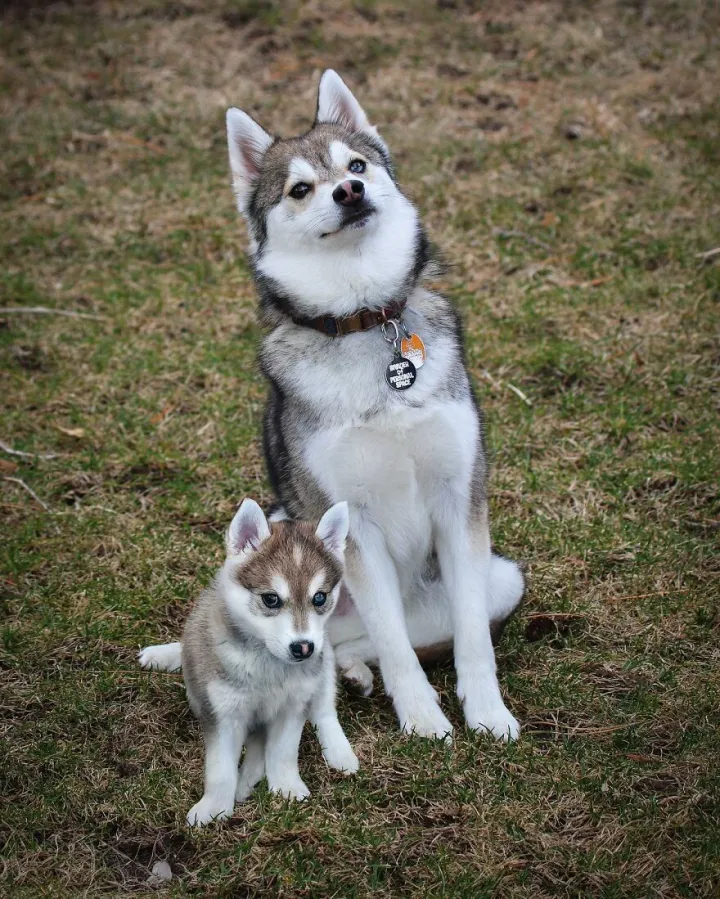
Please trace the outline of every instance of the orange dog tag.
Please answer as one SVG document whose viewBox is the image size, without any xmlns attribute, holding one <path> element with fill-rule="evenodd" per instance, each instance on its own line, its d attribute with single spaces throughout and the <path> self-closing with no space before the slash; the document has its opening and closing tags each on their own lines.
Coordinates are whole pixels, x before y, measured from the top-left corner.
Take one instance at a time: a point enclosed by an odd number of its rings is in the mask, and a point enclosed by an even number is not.
<svg viewBox="0 0 720 899">
<path fill-rule="evenodd" d="M 424 364 L 426 357 L 426 352 L 424 344 L 420 337 L 416 334 L 412 334 L 401 339 L 401 353 L 402 357 L 412 362 L 417 370 Z"/>
</svg>

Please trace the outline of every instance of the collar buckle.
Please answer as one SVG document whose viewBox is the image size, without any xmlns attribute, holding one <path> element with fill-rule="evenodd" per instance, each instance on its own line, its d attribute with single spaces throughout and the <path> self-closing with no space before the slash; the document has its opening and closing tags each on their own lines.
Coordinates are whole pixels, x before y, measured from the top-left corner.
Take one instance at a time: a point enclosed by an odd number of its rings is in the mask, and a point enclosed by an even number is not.
<svg viewBox="0 0 720 899">
<path fill-rule="evenodd" d="M 341 333 L 338 320 L 332 316 L 324 316 L 322 319 L 322 326 L 325 334 L 332 337 L 340 336 Z"/>
</svg>

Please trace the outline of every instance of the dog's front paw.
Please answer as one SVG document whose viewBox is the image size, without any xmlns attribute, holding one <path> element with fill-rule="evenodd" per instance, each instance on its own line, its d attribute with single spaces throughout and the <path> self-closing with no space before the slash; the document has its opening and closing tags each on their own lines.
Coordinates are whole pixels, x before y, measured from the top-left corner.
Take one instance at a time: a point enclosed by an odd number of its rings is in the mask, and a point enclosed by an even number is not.
<svg viewBox="0 0 720 899">
<path fill-rule="evenodd" d="M 427 683 L 427 689 L 423 689 L 419 694 L 400 695 L 394 696 L 394 703 L 402 731 L 420 736 L 451 741 L 453 728 L 438 704 L 437 695 L 432 687 Z"/>
<path fill-rule="evenodd" d="M 230 817 L 233 811 L 233 804 L 216 798 L 216 797 L 204 795 L 200 801 L 194 805 L 188 813 L 186 819 L 189 826 L 202 826 L 213 821 L 219 821 Z"/>
<path fill-rule="evenodd" d="M 302 801 L 310 796 L 310 791 L 299 776 L 298 777 L 270 784 L 271 791 L 287 799 Z"/>
<path fill-rule="evenodd" d="M 472 730 L 489 732 L 497 739 L 505 741 L 517 740 L 520 733 L 520 725 L 501 700 L 492 703 L 472 702 L 466 700 L 464 707 L 467 724 Z"/>
</svg>

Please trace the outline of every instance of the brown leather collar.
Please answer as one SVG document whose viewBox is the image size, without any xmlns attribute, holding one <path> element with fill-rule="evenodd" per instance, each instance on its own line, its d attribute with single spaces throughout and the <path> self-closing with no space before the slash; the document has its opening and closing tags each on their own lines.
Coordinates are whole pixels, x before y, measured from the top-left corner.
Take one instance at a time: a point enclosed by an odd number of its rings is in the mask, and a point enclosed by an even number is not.
<svg viewBox="0 0 720 899">
<path fill-rule="evenodd" d="M 406 306 L 406 301 L 405 300 L 377 309 L 364 308 L 349 316 L 344 317 L 324 316 L 313 318 L 292 318 L 295 323 L 302 326 L 312 328 L 327 336 L 336 337 L 341 337 L 351 333 L 367 331 L 382 325 L 390 319 L 398 319 Z"/>
</svg>

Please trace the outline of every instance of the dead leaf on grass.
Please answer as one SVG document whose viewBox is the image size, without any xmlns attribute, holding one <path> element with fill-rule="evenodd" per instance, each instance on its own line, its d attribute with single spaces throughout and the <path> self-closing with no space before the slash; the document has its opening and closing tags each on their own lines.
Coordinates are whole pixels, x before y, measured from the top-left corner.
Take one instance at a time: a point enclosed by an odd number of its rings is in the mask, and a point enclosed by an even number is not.
<svg viewBox="0 0 720 899">
<path fill-rule="evenodd" d="M 76 439 L 80 439 L 84 438 L 86 434 L 85 429 L 81 427 L 71 428 L 67 428 L 61 425 L 55 424 L 55 427 L 58 431 L 67 436 Z"/>
</svg>

